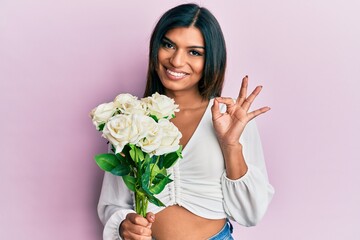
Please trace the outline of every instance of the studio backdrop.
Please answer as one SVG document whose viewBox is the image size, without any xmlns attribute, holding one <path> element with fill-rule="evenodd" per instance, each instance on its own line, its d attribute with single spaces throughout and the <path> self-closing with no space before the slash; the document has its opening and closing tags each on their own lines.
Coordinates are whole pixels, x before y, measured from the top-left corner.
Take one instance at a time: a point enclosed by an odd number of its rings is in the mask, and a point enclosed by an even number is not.
<svg viewBox="0 0 360 240">
<path fill-rule="evenodd" d="M 158 0 L 147 1 L 93 0 L 53 1 L 49 0 L 0 0 L 0 7 L 0 235 L 0 239 L 20 239 L 53 240 L 76 239 L 98 240 L 102 238 L 102 226 L 97 216 L 96 207 L 100 191 L 103 173 L 96 165 L 93 156 L 107 150 L 106 142 L 95 129 L 89 118 L 89 111 L 100 103 L 111 101 L 117 94 L 127 92 L 141 97 L 145 86 L 149 38 L 156 21 L 169 8 L 185 2 Z M 223 96 L 237 97 L 243 75 L 249 75 L 250 88 L 263 84 L 263 90 L 253 107 L 268 105 L 273 109 L 256 120 L 261 135 L 270 182 L 274 185 L 276 192 L 268 211 L 258 226 L 249 228 L 235 224 L 234 239 L 247 240 L 273 239 L 282 240 L 326 239 L 331 240 L 345 239 L 352 240 L 360 239 L 360 187 L 359 135 L 360 131 L 360 100 L 358 92 L 360 88 L 360 2 L 356 0 L 268 1 L 218 1 L 205 0 L 196 2 L 210 9 L 220 22 L 226 39 L 228 54 L 228 65 Z"/>
</svg>

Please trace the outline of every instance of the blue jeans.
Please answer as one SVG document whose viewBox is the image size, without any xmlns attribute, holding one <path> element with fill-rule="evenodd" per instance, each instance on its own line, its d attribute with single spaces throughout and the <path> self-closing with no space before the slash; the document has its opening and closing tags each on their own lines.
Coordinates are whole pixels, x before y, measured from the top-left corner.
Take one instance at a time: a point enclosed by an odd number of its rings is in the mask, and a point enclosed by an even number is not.
<svg viewBox="0 0 360 240">
<path fill-rule="evenodd" d="M 231 235 L 233 231 L 233 227 L 229 220 L 227 220 L 227 221 L 222 229 L 216 234 L 208 239 L 209 240 L 234 240 L 232 236 Z"/>
</svg>

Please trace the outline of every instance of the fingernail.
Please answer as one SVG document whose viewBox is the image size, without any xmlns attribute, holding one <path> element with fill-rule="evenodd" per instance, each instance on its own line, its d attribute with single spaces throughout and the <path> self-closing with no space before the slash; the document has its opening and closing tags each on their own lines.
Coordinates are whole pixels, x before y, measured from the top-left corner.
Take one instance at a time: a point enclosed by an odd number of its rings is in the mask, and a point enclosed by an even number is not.
<svg viewBox="0 0 360 240">
<path fill-rule="evenodd" d="M 150 219 L 154 221 L 155 219 L 155 215 L 151 215 L 150 218 Z"/>
</svg>

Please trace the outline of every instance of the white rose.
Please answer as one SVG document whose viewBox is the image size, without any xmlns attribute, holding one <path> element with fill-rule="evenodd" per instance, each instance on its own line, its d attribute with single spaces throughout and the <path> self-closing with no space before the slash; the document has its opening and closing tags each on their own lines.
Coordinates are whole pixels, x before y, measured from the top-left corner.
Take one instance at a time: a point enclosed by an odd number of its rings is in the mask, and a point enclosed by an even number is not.
<svg viewBox="0 0 360 240">
<path fill-rule="evenodd" d="M 117 115 L 113 117 L 106 123 L 106 124 L 103 130 L 103 134 L 102 136 L 108 140 L 115 148 L 115 153 L 117 153 L 121 152 L 124 146 L 129 143 L 128 137 L 129 133 L 131 130 L 131 116 L 127 115 Z"/>
<path fill-rule="evenodd" d="M 129 136 L 129 143 L 136 144 L 148 134 L 149 130 L 151 130 L 156 123 L 155 120 L 150 117 L 145 115 L 133 114 L 134 115 L 130 115 L 132 119 L 131 130 Z"/>
<path fill-rule="evenodd" d="M 138 146 L 140 147 L 142 151 L 151 154 L 149 155 L 153 155 L 154 151 L 160 147 L 162 136 L 162 130 L 156 122 L 152 119 L 153 120 L 150 125 L 149 123 L 146 127 L 148 131 L 146 137 L 139 141 L 137 145 Z"/>
<path fill-rule="evenodd" d="M 120 94 L 114 99 L 114 103 L 117 108 L 124 114 L 140 114 L 145 115 L 146 113 L 146 109 L 143 102 L 137 99 L 137 97 L 130 95 L 132 94 L 125 93 L 127 94 Z"/>
<path fill-rule="evenodd" d="M 178 106 L 179 105 L 175 104 L 174 100 L 164 95 L 161 95 L 157 93 L 154 93 L 151 97 L 143 98 L 141 101 L 145 102 L 147 106 L 147 112 L 151 115 L 155 116 L 159 119 L 165 118 L 170 119 L 174 117 L 175 113 L 179 111 Z"/>
<path fill-rule="evenodd" d="M 96 126 L 97 130 L 101 130 L 99 128 L 100 125 L 105 123 L 113 116 L 116 111 L 116 107 L 114 103 L 112 102 L 108 103 L 106 103 L 102 104 L 95 108 L 91 111 L 90 115 L 92 119 L 93 124 Z"/>
<path fill-rule="evenodd" d="M 109 140 L 109 141 L 116 149 L 115 153 L 121 152 L 124 146 L 129 143 L 136 144 L 147 135 L 149 126 L 154 123 L 156 123 L 152 118 L 147 116 L 138 114 L 128 115 L 121 114 L 113 117 L 107 122 L 104 128 L 103 133 L 103 137 Z"/>
<path fill-rule="evenodd" d="M 155 150 L 154 155 L 162 155 L 168 153 L 174 152 L 178 150 L 180 146 L 179 145 L 180 139 L 182 136 L 181 132 L 178 129 L 175 125 L 168 120 L 166 119 L 160 119 L 158 123 L 159 127 L 161 128 L 162 136 L 160 146 Z"/>
</svg>

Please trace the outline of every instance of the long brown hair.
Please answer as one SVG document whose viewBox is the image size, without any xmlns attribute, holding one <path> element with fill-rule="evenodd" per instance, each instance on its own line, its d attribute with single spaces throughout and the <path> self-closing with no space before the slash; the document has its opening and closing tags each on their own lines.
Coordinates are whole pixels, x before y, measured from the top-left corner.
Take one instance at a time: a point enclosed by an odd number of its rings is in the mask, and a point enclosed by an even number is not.
<svg viewBox="0 0 360 240">
<path fill-rule="evenodd" d="M 149 96 L 156 92 L 164 94 L 164 87 L 162 84 L 156 71 L 158 67 L 158 52 L 161 45 L 161 42 L 167 31 L 179 27 L 188 27 L 193 26 L 199 29 L 203 36 L 205 43 L 205 62 L 203 75 L 198 85 L 201 96 L 205 99 L 220 96 L 222 91 L 225 74 L 226 64 L 226 47 L 224 37 L 222 31 L 218 22 L 211 12 L 205 8 L 199 6 L 195 4 L 182 4 L 171 9 L 164 13 L 153 30 L 150 41 L 149 54 L 149 59 L 146 88 L 144 93 L 144 97 Z"/>
</svg>

